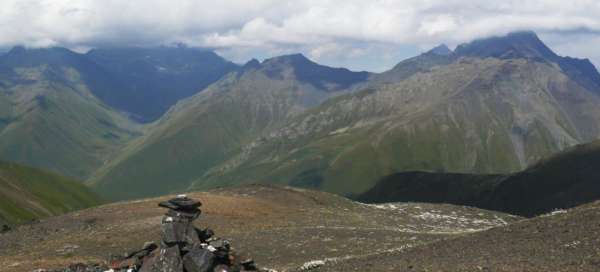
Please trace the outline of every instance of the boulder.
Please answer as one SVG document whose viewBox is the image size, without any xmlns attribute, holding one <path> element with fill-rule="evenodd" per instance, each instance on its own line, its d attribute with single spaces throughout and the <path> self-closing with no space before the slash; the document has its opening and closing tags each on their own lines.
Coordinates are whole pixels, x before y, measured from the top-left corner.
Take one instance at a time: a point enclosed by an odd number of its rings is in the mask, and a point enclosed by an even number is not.
<svg viewBox="0 0 600 272">
<path fill-rule="evenodd" d="M 152 257 L 147 259 L 143 264 L 139 271 L 142 272 L 183 272 L 183 264 L 182 259 L 180 254 L 180 250 L 178 246 L 173 246 L 166 248 L 162 248 L 158 251 L 156 255 Z"/>
<path fill-rule="evenodd" d="M 197 246 L 195 246 L 183 257 L 184 267 L 187 272 L 208 272 L 208 271 L 212 272 L 213 268 L 215 264 L 215 255 L 208 249 Z"/>
</svg>

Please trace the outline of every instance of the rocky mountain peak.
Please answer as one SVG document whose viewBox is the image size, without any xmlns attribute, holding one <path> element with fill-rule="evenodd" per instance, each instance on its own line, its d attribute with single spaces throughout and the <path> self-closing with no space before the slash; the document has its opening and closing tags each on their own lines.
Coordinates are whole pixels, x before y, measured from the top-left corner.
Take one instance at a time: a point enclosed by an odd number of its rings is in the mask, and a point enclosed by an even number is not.
<svg viewBox="0 0 600 272">
<path fill-rule="evenodd" d="M 315 87 L 327 91 L 336 91 L 346 89 L 353 85 L 367 80 L 370 74 L 367 72 L 357 72 L 351 71 L 345 68 L 335 68 L 319 64 L 309 59 L 301 53 L 295 54 L 285 55 L 271 58 L 264 61 L 259 66 L 258 61 L 253 60 L 244 65 L 244 67 L 261 69 L 268 77 L 281 80 L 286 79 L 296 80 L 313 85 Z"/>
<path fill-rule="evenodd" d="M 506 35 L 476 40 L 472 42 L 460 45 L 456 48 L 455 53 L 461 56 L 484 57 L 492 57 L 504 59 L 515 58 L 544 59 L 552 61 L 559 57 L 539 39 L 536 33 L 529 31 L 522 31 L 520 32 L 513 32 Z"/>
<path fill-rule="evenodd" d="M 260 68 L 260 63 L 257 59 L 253 58 L 242 66 L 242 68 L 243 70 L 256 69 Z"/>
<path fill-rule="evenodd" d="M 452 55 L 453 53 L 453 51 L 448 48 L 446 44 L 440 44 L 427 52 L 427 53 L 444 56 Z"/>
</svg>

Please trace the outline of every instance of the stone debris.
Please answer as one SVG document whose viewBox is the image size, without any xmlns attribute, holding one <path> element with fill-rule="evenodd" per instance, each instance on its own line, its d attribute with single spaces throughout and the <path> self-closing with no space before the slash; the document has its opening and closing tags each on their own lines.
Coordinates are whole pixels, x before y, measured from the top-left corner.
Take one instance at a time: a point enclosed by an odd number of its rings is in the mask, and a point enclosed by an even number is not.
<svg viewBox="0 0 600 272">
<path fill-rule="evenodd" d="M 192 223 L 201 215 L 201 202 L 191 199 L 184 195 L 178 195 L 177 197 L 164 202 L 159 203 L 159 206 L 168 209 L 162 220 L 162 239 L 158 245 L 153 242 L 146 242 L 142 249 L 120 256 L 112 256 L 108 265 L 95 265 L 74 264 L 62 270 L 45 270 L 39 269 L 34 272 L 175 272 L 226 272 L 265 271 L 258 269 L 252 259 L 240 261 L 234 253 L 228 240 L 214 237 L 214 232 L 209 229 L 196 229 Z M 70 244 L 67 251 L 73 248 Z"/>
</svg>

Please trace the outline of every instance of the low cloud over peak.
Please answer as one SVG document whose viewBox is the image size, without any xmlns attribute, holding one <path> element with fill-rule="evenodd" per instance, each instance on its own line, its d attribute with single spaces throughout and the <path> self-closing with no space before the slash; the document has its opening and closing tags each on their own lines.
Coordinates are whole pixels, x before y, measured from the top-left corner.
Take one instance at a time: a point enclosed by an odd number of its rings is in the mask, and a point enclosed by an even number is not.
<svg viewBox="0 0 600 272">
<path fill-rule="evenodd" d="M 238 62 L 243 62 L 257 56 L 262 58 L 299 51 L 314 59 L 333 65 L 344 66 L 359 70 L 380 70 L 391 67 L 395 62 L 440 43 L 446 43 L 452 46 L 472 39 L 522 30 L 534 30 L 560 54 L 592 58 L 596 64 L 600 64 L 600 53 L 596 49 L 600 44 L 600 2 L 589 0 L 560 1 L 550 0 L 505 1 L 409 0 L 402 1 L 380 0 L 367 1 L 361 0 L 334 1 L 330 0 L 252 0 L 195 1 L 191 0 L 105 0 L 101 1 L 87 0 L 74 1 L 64 0 L 3 0 L 0 4 L 0 47 L 8 47 L 21 44 L 32 47 L 63 46 L 75 49 L 109 46 L 140 46 L 172 44 L 182 42 L 190 45 L 215 48 L 222 54 Z"/>
</svg>

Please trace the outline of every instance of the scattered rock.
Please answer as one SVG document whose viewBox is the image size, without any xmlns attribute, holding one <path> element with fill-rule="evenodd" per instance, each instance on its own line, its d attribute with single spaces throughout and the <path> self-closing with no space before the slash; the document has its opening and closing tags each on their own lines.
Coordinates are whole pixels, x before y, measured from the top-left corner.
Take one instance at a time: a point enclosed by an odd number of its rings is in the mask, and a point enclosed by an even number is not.
<svg viewBox="0 0 600 272">
<path fill-rule="evenodd" d="M 321 260 L 316 260 L 318 261 L 312 261 L 305 263 L 301 266 L 299 270 L 302 271 L 309 271 L 325 265 L 325 262 Z"/>
<path fill-rule="evenodd" d="M 215 238 L 213 230 L 207 229 L 201 230 L 194 227 L 193 221 L 199 217 L 201 213 L 200 207 L 201 203 L 184 195 L 180 195 L 170 200 L 159 203 L 159 206 L 168 209 L 162 220 L 162 239 L 159 246 L 153 242 L 146 242 L 141 250 L 135 251 L 111 258 L 109 267 L 94 265 L 75 264 L 62 270 L 53 270 L 47 272 L 94 272 L 98 271 L 107 272 L 226 272 L 259 271 L 252 260 L 238 261 L 231 248 L 230 241 L 223 239 Z M 66 245 L 61 249 L 56 251 L 62 254 L 68 254 L 73 252 L 80 246 L 74 245 Z"/>
<path fill-rule="evenodd" d="M 68 245 L 64 245 L 63 248 L 59 249 L 56 250 L 57 253 L 61 255 L 66 255 L 73 254 L 79 247 L 80 246 L 76 245 L 66 244 Z"/>
</svg>

